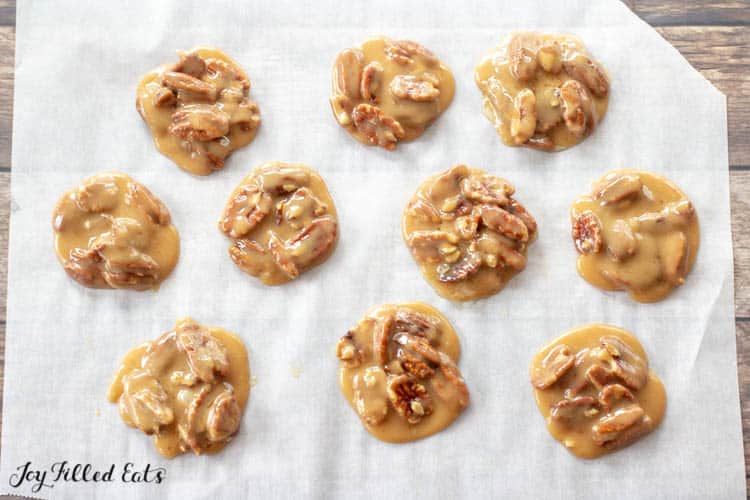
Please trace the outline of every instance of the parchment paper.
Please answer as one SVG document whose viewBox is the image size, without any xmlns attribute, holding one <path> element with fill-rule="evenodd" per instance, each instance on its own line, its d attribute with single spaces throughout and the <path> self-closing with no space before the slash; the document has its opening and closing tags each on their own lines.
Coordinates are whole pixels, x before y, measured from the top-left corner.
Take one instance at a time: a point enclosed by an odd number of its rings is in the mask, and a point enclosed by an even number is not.
<svg viewBox="0 0 750 500">
<path fill-rule="evenodd" d="M 725 97 L 691 68 L 673 47 L 616 1 L 345 2 L 330 0 L 305 3 L 285 0 L 223 3 L 207 2 L 18 2 L 8 309 L 0 491 L 52 498 L 147 498 L 334 497 L 745 498 L 745 484 L 735 352 Z M 147 436 L 125 426 L 104 393 L 121 357 L 134 345 L 157 336 L 185 315 L 236 332 L 248 345 L 252 372 L 257 377 L 238 437 L 219 455 L 162 459 Z M 460 365 L 473 395 L 470 407 L 451 427 L 430 439 L 403 445 L 384 444 L 369 436 L 339 392 L 334 344 L 368 309 L 381 303 L 422 300 L 441 309 L 457 328 L 464 352 Z M 668 392 L 668 410 L 661 428 L 632 447 L 592 462 L 576 459 L 549 435 L 535 405 L 527 375 L 530 358 L 539 347 L 570 328 L 592 322 L 609 322 L 638 335 Z M 627 167 L 644 168 L 670 177 L 690 196 L 699 213 L 702 236 L 697 264 L 683 287 L 662 303 L 639 305 L 623 294 L 601 292 L 577 277 L 568 216 L 569 204 L 606 170 Z M 528 266 L 501 294 L 475 303 L 455 304 L 439 298 L 422 278 L 400 236 L 400 216 L 407 199 L 426 176 L 463 162 L 509 179 L 540 226 L 539 240 L 530 249 Z M 474 64 L 508 32 L 519 28 L 577 33 L 613 76 L 610 110 L 595 135 L 567 152 L 550 154 L 505 147 L 480 111 L 481 99 L 473 80 Z M 168 206 L 182 238 L 180 263 L 158 292 L 88 290 L 68 279 L 55 258 L 50 217 L 57 198 L 87 176 L 104 169 L 121 169 L 151 188 Z M 254 143 L 232 155 L 225 169 L 206 178 L 191 177 L 158 153 L 134 106 L 136 83 L 145 72 L 199 43 L 223 48 L 248 71 L 264 122 Z M 328 262 L 286 286 L 269 288 L 237 270 L 226 254 L 229 241 L 214 227 L 228 194 L 253 167 L 267 160 L 300 161 L 320 170 L 337 204 L 341 225 L 341 244 Z M 425 43 L 454 71 L 457 87 L 454 103 L 423 137 L 392 152 L 361 146 L 336 124 L 329 109 L 330 69 L 337 51 L 380 33 Z M 112 483 L 58 482 L 33 494 L 29 480 L 15 489 L 9 484 L 23 463 L 41 471 L 62 460 L 115 471 Z M 162 484 L 124 484 L 120 477 L 127 462 L 166 469 Z"/>
</svg>

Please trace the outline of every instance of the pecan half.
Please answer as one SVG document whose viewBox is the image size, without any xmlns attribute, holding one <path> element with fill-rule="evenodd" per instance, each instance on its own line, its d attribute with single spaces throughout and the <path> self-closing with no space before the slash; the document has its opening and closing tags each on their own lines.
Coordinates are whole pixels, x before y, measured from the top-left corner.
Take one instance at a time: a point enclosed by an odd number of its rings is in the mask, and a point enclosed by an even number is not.
<svg viewBox="0 0 750 500">
<path fill-rule="evenodd" d="M 438 64 L 438 60 L 433 53 L 421 45 L 415 42 L 407 40 L 387 40 L 385 43 L 385 52 L 387 57 L 399 64 L 406 65 L 413 64 L 415 56 L 420 56 L 428 66 L 432 66 Z"/>
<path fill-rule="evenodd" d="M 166 225 L 170 224 L 170 214 L 166 206 L 148 190 L 145 186 L 135 183 L 130 183 L 125 198 L 125 203 L 129 205 L 138 207 L 146 213 L 147 213 L 154 223 L 160 225 Z"/>
<path fill-rule="evenodd" d="M 186 92 L 193 94 L 199 98 L 215 102 L 218 96 L 218 91 L 214 86 L 190 75 L 183 73 L 168 71 L 162 75 L 162 85 L 176 91 Z"/>
<path fill-rule="evenodd" d="M 617 403 L 623 401 L 629 401 L 631 402 L 635 401 L 635 397 L 631 391 L 621 384 L 615 383 L 604 386 L 599 393 L 599 401 L 606 412 L 611 412 Z"/>
<path fill-rule="evenodd" d="M 450 245 L 454 246 L 458 243 L 459 239 L 456 234 L 440 230 L 422 230 L 414 232 L 408 236 L 407 243 L 417 261 L 423 262 L 438 263 L 444 260 L 444 255 L 440 248 L 444 245 Z"/>
<path fill-rule="evenodd" d="M 492 205 L 482 205 L 480 208 L 481 220 L 486 227 L 503 235 L 511 239 L 523 242 L 528 241 L 529 237 L 528 229 L 521 218 L 502 208 Z"/>
<path fill-rule="evenodd" d="M 466 279 L 475 273 L 480 269 L 483 262 L 482 254 L 478 252 L 469 250 L 464 255 L 456 264 L 452 265 L 445 263 L 438 265 L 438 280 L 445 283 L 452 283 L 462 281 Z"/>
<path fill-rule="evenodd" d="M 580 137 L 588 131 L 592 130 L 596 125 L 596 116 L 593 111 L 593 105 L 589 95 L 583 85 L 576 80 L 567 80 L 560 88 L 560 99 L 562 114 L 566 127 L 572 134 Z"/>
<path fill-rule="evenodd" d="M 76 193 L 75 201 L 78 207 L 85 212 L 96 213 L 107 211 L 115 207 L 118 203 L 119 188 L 114 181 L 100 181 L 98 182 L 89 182 L 80 186 Z M 134 182 L 129 185 L 134 186 Z"/>
<path fill-rule="evenodd" d="M 595 444 L 611 449 L 620 447 L 633 442 L 653 429 L 653 420 L 646 414 L 641 406 L 636 404 L 631 404 L 606 415 L 600 419 L 598 423 L 592 426 L 592 439 Z"/>
<path fill-rule="evenodd" d="M 387 390 L 387 377 L 383 369 L 377 366 L 367 367 L 363 372 L 356 375 L 353 380 L 353 399 L 357 413 L 369 425 L 379 425 L 386 417 L 389 411 L 388 400 L 386 396 Z"/>
<path fill-rule="evenodd" d="M 579 253 L 586 255 L 600 252 L 603 244 L 601 223 L 595 213 L 591 211 L 585 211 L 577 216 L 573 221 L 572 232 L 572 238 Z"/>
<path fill-rule="evenodd" d="M 425 417 L 431 415 L 433 411 L 433 407 L 431 398 L 423 385 L 409 375 L 398 375 L 400 376 L 391 377 L 387 385 L 387 394 L 393 406 L 401 417 L 411 424 L 417 424 Z"/>
<path fill-rule="evenodd" d="M 336 221 L 333 217 L 327 216 L 323 216 L 315 219 L 284 244 L 286 253 L 292 257 L 297 265 L 303 268 L 309 265 L 331 248 L 337 237 L 338 226 Z"/>
<path fill-rule="evenodd" d="M 230 385 L 225 384 L 225 390 L 220 393 L 213 401 L 208 411 L 206 419 L 206 434 L 210 442 L 225 442 L 238 431 L 242 414 L 233 389 Z"/>
<path fill-rule="evenodd" d="M 570 423 L 573 421 L 593 417 L 599 413 L 599 406 L 598 402 L 595 398 L 588 396 L 582 396 L 569 399 L 563 399 L 554 404 L 551 408 L 550 413 L 550 417 L 554 420 Z"/>
<path fill-rule="evenodd" d="M 631 223 L 637 231 L 653 233 L 667 232 L 682 228 L 690 222 L 694 216 L 695 212 L 692 203 L 688 200 L 680 200 L 680 201 L 669 203 L 660 211 L 656 212 L 648 212 L 639 216 L 630 219 Z"/>
<path fill-rule="evenodd" d="M 525 88 L 518 93 L 514 99 L 514 107 L 511 115 L 510 130 L 510 134 L 516 144 L 522 144 L 527 142 L 534 134 L 537 124 L 536 101 L 536 96 L 532 90 Z"/>
<path fill-rule="evenodd" d="M 626 386 L 634 390 L 638 390 L 646 384 L 648 377 L 648 363 L 624 342 L 617 337 L 611 336 L 605 336 L 600 339 L 600 347 L 608 352 L 611 357 L 610 369 Z"/>
<path fill-rule="evenodd" d="M 245 236 L 253 229 L 270 213 L 273 203 L 271 196 L 254 185 L 250 185 L 242 188 L 228 205 L 219 223 L 220 229 L 231 238 L 239 238 Z"/>
<path fill-rule="evenodd" d="M 364 55 L 360 49 L 346 49 L 339 53 L 334 64 L 333 75 L 333 83 L 335 93 L 350 99 L 357 99 L 360 94 L 360 84 L 363 68 L 363 63 Z"/>
<path fill-rule="evenodd" d="M 608 94 L 609 86 L 609 82 L 605 72 L 598 63 L 583 55 L 580 54 L 571 59 L 563 60 L 563 68 L 570 76 L 586 85 L 595 96 L 599 97 L 603 97 Z"/>
<path fill-rule="evenodd" d="M 539 365 L 534 367 L 531 376 L 531 381 L 533 385 L 539 389 L 545 389 L 553 385 L 572 368 L 576 359 L 571 347 L 565 344 L 561 344 L 554 347 L 544 358 Z"/>
<path fill-rule="evenodd" d="M 530 47 L 524 46 L 528 38 L 522 34 L 514 36 L 510 41 L 508 47 L 508 55 L 510 62 L 509 68 L 512 77 L 520 81 L 527 81 L 533 78 L 536 72 L 537 66 L 537 57 L 534 51 Z"/>
<path fill-rule="evenodd" d="M 372 61 L 366 65 L 362 71 L 362 74 L 360 84 L 360 92 L 362 99 L 374 101 L 375 99 L 375 93 L 381 84 L 384 70 L 382 65 L 376 61 Z"/>
<path fill-rule="evenodd" d="M 282 240 L 275 233 L 271 233 L 267 245 L 270 252 L 278 268 L 290 279 L 295 279 L 299 276 L 300 272 L 292 257 L 287 250 L 286 246 Z"/>
<path fill-rule="evenodd" d="M 171 424 L 174 420 L 174 413 L 169 403 L 168 396 L 158 380 L 150 375 L 145 370 L 135 369 L 122 378 L 123 391 L 119 400 L 119 408 L 121 416 L 125 422 L 139 429 L 147 434 L 156 434 L 162 426 Z"/>
<path fill-rule="evenodd" d="M 191 104 L 182 107 L 172 115 L 172 123 L 168 129 L 170 133 L 176 136 L 189 141 L 207 141 L 219 138 L 225 136 L 229 131 L 229 124 L 230 116 L 213 105 L 203 104 Z"/>
<path fill-rule="evenodd" d="M 176 340 L 178 348 L 185 353 L 191 370 L 199 379 L 211 384 L 216 382 L 215 372 L 223 377 L 228 373 L 229 365 L 226 348 L 203 327 L 195 322 L 181 324 L 176 331 Z"/>
<path fill-rule="evenodd" d="M 438 79 L 433 75 L 426 73 L 420 76 L 414 75 L 396 75 L 392 80 L 390 84 L 390 91 L 396 97 L 402 99 L 406 99 L 418 102 L 423 102 L 432 101 L 438 99 L 440 95 L 440 90 L 436 87 L 439 83 Z"/>
<path fill-rule="evenodd" d="M 606 239 L 607 250 L 616 261 L 621 261 L 626 259 L 634 254 L 638 246 L 638 242 L 632 229 L 628 222 L 619 218 L 612 225 Z"/>
<path fill-rule="evenodd" d="M 593 185 L 594 199 L 599 200 L 605 204 L 615 203 L 638 196 L 642 191 L 643 184 L 638 175 L 618 175 L 614 177 L 608 176 Z"/>
<path fill-rule="evenodd" d="M 441 356 L 440 371 L 444 378 L 434 378 L 432 384 L 436 394 L 445 401 L 454 403 L 459 408 L 463 408 L 468 405 L 470 398 L 470 394 L 462 375 L 456 365 L 448 356 L 441 352 Z"/>
<path fill-rule="evenodd" d="M 461 193 L 470 200 L 481 203 L 494 204 L 503 207 L 507 206 L 510 202 L 510 197 L 515 191 L 512 185 L 503 179 L 499 177 L 487 174 L 473 174 L 464 177 L 460 182 Z"/>
<path fill-rule="evenodd" d="M 400 123 L 393 118 L 384 114 L 381 109 L 365 103 L 361 103 L 354 108 L 351 115 L 354 126 L 371 144 L 380 146 L 388 150 L 394 150 L 397 142 L 405 137 L 405 133 Z"/>
</svg>

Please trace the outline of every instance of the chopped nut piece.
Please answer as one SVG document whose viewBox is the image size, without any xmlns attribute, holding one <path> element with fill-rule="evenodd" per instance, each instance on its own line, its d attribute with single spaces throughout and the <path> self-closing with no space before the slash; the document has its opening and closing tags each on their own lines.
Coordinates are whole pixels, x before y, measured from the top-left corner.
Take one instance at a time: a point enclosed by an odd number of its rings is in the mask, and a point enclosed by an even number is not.
<svg viewBox="0 0 750 500">
<path fill-rule="evenodd" d="M 444 231 L 437 230 L 435 231 L 416 231 L 409 236 L 407 243 L 411 249 L 416 259 L 427 262 L 440 262 L 444 260 L 443 254 L 439 250 L 441 244 L 446 243 L 454 244 L 458 242 L 458 238 L 455 234 Z"/>
<path fill-rule="evenodd" d="M 624 260 L 631 256 L 636 252 L 638 242 L 629 224 L 623 220 L 617 220 L 612 226 L 607 236 L 606 241 L 607 249 L 612 257 L 618 261 Z"/>
<path fill-rule="evenodd" d="M 336 354 L 339 359 L 346 364 L 347 367 L 352 368 L 356 368 L 362 363 L 363 353 L 357 347 L 354 341 L 353 332 L 350 331 L 344 336 L 339 341 L 336 348 Z"/>
<path fill-rule="evenodd" d="M 514 194 L 514 189 L 508 182 L 501 178 L 484 174 L 486 175 L 469 175 L 462 179 L 460 184 L 462 193 L 470 200 L 481 203 L 495 204 L 502 207 L 507 206 L 510 202 L 510 196 Z"/>
<path fill-rule="evenodd" d="M 180 53 L 180 63 L 176 66 L 175 71 L 180 73 L 184 73 L 196 78 L 201 78 L 206 71 L 206 62 L 196 53 L 194 52 Z"/>
<path fill-rule="evenodd" d="M 85 212 L 98 213 L 112 210 L 116 207 L 120 200 L 119 189 L 117 183 L 110 180 L 105 180 L 101 182 L 87 182 L 78 187 L 76 202 L 78 207 Z"/>
<path fill-rule="evenodd" d="M 162 87 L 155 91 L 154 96 L 154 105 L 158 107 L 169 107 L 173 105 L 177 102 L 177 97 L 172 89 Z"/>
<path fill-rule="evenodd" d="M 540 66 L 548 73 L 557 74 L 562 70 L 562 60 L 560 46 L 558 42 L 554 42 L 549 44 L 546 44 L 540 47 L 537 53 L 537 58 Z"/>
</svg>

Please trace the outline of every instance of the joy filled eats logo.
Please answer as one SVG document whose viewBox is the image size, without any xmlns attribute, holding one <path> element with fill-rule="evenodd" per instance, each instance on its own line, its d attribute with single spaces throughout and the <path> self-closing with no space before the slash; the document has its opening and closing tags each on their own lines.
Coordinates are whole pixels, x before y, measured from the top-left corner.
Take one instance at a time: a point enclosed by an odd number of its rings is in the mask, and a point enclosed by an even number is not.
<svg viewBox="0 0 750 500">
<path fill-rule="evenodd" d="M 37 493 L 44 488 L 52 488 L 58 483 L 109 483 L 117 481 L 127 484 L 147 483 L 160 484 L 166 479 L 166 468 L 154 467 L 150 464 L 140 467 L 131 462 L 127 462 L 123 465 L 111 464 L 108 468 L 98 469 L 90 464 L 73 464 L 66 461 L 55 462 L 49 468 L 36 468 L 30 460 L 16 468 L 16 472 L 10 475 L 9 485 L 15 489 L 25 485 L 30 487 L 32 493 Z"/>
</svg>

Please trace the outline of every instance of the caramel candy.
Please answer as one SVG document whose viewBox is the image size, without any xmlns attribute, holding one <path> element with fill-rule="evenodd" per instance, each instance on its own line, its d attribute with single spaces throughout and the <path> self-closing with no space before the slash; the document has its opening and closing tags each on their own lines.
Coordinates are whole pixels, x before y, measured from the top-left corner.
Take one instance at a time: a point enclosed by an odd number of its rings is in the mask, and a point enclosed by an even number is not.
<svg viewBox="0 0 750 500">
<path fill-rule="evenodd" d="M 527 247 L 536 239 L 537 227 L 535 220 L 513 196 L 515 188 L 504 179 L 464 165 L 458 165 L 423 182 L 407 204 L 403 218 L 403 237 L 426 280 L 444 298 L 459 301 L 474 300 L 497 293 L 514 276 L 525 268 Z"/>
<path fill-rule="evenodd" d="M 575 36 L 527 32 L 516 32 L 506 37 L 500 45 L 481 60 L 475 71 L 475 80 L 483 96 L 483 112 L 494 125 L 503 142 L 510 146 L 524 146 L 547 151 L 560 151 L 579 143 L 593 132 L 606 113 L 609 93 L 609 78 L 603 68 L 589 55 L 581 41 Z"/>
<path fill-rule="evenodd" d="M 699 233 L 698 222 L 693 205 L 682 192 L 667 179 L 648 172 L 635 170 L 618 170 L 607 174 L 593 184 L 591 193 L 577 198 L 571 209 L 572 235 L 575 246 L 579 254 L 577 264 L 579 274 L 590 283 L 605 290 L 626 290 L 634 300 L 641 302 L 654 302 L 664 299 L 674 288 L 682 284 L 693 266 L 699 246 Z"/>
<path fill-rule="evenodd" d="M 111 171 L 98 174 L 87 179 L 77 187 L 61 197 L 54 210 L 53 217 L 56 253 L 66 272 L 79 283 L 90 288 L 128 288 L 139 290 L 155 288 L 169 275 L 176 264 L 179 254 L 179 236 L 171 221 L 169 212 L 165 205 L 144 186 L 123 173 Z"/>
<path fill-rule="evenodd" d="M 449 106 L 454 94 L 454 79 L 449 69 L 427 49 L 415 42 L 404 40 L 394 40 L 382 36 L 366 40 L 360 47 L 345 49 L 337 56 L 333 69 L 331 106 L 337 122 L 360 142 L 392 150 L 396 148 L 398 142 L 411 140 L 421 135 L 428 126 Z"/>
<path fill-rule="evenodd" d="M 628 332 L 610 325 L 593 324 L 569 332 L 554 340 L 535 355 L 531 363 L 530 377 L 538 407 L 545 419 L 549 432 L 572 453 L 583 458 L 594 458 L 629 445 L 650 432 L 660 424 L 665 412 L 666 396 L 662 383 L 649 369 L 646 354 L 637 339 Z"/>
<path fill-rule="evenodd" d="M 137 86 L 136 108 L 150 129 L 156 148 L 184 170 L 197 175 L 206 175 L 224 167 L 225 161 L 233 151 L 251 143 L 261 122 L 257 104 L 249 98 L 250 81 L 247 75 L 236 62 L 220 50 L 204 47 L 180 54 L 180 61 L 175 64 L 162 66 L 147 74 Z"/>
<path fill-rule="evenodd" d="M 250 393 L 250 373 L 246 349 L 239 338 L 220 328 L 203 326 L 189 318 L 178 321 L 174 329 L 165 333 L 158 338 L 136 347 L 125 356 L 108 390 L 108 401 L 118 404 L 121 417 L 126 424 L 153 436 L 155 448 L 168 459 L 190 450 L 196 454 L 215 453 L 221 450 L 237 432 Z"/>
<path fill-rule="evenodd" d="M 469 403 L 469 391 L 457 366 L 460 350 L 459 341 L 454 330 L 446 318 L 436 309 L 421 303 L 382 305 L 368 312 L 358 324 L 340 339 L 335 351 L 340 360 L 339 381 L 342 392 L 360 418 L 364 427 L 374 436 L 383 441 L 398 443 L 420 439 L 441 431 L 453 422 Z"/>
<path fill-rule="evenodd" d="M 242 180 L 230 197 L 218 225 L 220 230 L 233 241 L 228 253 L 236 265 L 245 272 L 260 279 L 265 285 L 278 285 L 297 278 L 301 273 L 324 262 L 334 251 L 338 238 L 338 225 L 335 205 L 320 174 L 305 165 L 271 162 L 260 166 Z"/>
</svg>

